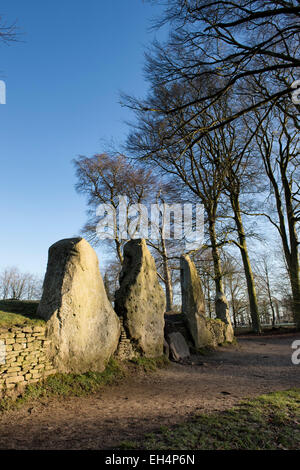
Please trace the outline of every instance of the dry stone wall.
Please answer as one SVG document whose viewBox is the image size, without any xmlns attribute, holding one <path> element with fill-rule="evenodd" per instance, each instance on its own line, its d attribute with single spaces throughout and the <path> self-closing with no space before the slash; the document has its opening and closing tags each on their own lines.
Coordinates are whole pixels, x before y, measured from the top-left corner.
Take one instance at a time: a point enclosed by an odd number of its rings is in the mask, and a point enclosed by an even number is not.
<svg viewBox="0 0 300 470">
<path fill-rule="evenodd" d="M 129 339 L 125 330 L 122 317 L 120 317 L 120 319 L 121 333 L 118 347 L 116 352 L 115 355 L 116 358 L 122 361 L 126 360 L 130 360 L 136 356 L 136 354 L 131 343 L 130 338 Z"/>
<path fill-rule="evenodd" d="M 45 327 L 41 326 L 15 326 L 17 327 L 5 328 L 0 328 L 0 397 L 6 395 L 12 395 L 21 391 L 27 385 L 38 381 L 56 372 L 49 358 L 48 354 L 50 342 L 45 335 Z"/>
</svg>

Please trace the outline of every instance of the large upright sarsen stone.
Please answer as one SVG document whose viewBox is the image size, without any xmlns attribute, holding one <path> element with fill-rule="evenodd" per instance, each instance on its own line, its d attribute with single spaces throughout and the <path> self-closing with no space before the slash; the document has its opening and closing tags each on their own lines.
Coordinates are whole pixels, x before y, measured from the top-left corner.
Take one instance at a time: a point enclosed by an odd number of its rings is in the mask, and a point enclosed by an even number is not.
<svg viewBox="0 0 300 470">
<path fill-rule="evenodd" d="M 218 313 L 218 317 L 224 324 L 224 331 L 225 341 L 230 342 L 232 342 L 234 337 L 234 332 L 230 318 L 228 302 L 224 293 L 218 293 L 216 297 L 216 309 Z"/>
<path fill-rule="evenodd" d="M 119 320 L 107 297 L 99 268 L 98 259 L 94 250 L 85 239 L 79 238 L 63 239 L 51 246 L 49 250 L 48 264 L 44 284 L 42 297 L 37 314 L 47 321 L 47 334 L 51 339 L 52 348 L 51 352 L 56 368 L 62 372 L 82 373 L 88 371 L 102 371 L 117 347 L 120 334 L 120 327 Z"/>
<path fill-rule="evenodd" d="M 186 317 L 190 332 L 193 338 L 196 348 L 210 347 L 214 347 L 227 341 L 231 342 L 233 339 L 233 333 L 228 312 L 224 312 L 224 319 L 211 319 L 205 316 L 205 300 L 202 288 L 202 284 L 197 272 L 196 268 L 189 256 L 183 255 L 180 260 L 181 274 L 182 306 L 182 312 Z"/>
<path fill-rule="evenodd" d="M 163 356 L 164 332 L 165 294 L 159 283 L 156 269 L 155 262 L 148 249 L 144 239 L 137 239 L 128 241 L 124 248 L 124 260 L 122 270 L 120 274 L 120 287 L 115 296 L 115 309 L 117 314 L 123 318 L 123 323 L 127 336 L 130 340 L 136 353 L 149 357 Z"/>
<path fill-rule="evenodd" d="M 202 348 L 208 346 L 214 346 L 214 334 L 209 325 L 205 315 L 205 300 L 201 281 L 197 273 L 196 267 L 188 255 L 183 255 L 180 260 L 182 301 L 182 312 L 186 317 L 190 332 L 193 338 L 196 348 Z"/>
</svg>

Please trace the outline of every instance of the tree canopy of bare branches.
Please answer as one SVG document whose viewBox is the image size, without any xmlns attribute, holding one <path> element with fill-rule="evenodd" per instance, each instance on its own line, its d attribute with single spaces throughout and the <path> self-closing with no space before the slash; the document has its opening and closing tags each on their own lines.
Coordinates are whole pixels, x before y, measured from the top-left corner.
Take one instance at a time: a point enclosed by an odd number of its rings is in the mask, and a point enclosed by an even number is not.
<svg viewBox="0 0 300 470">
<path fill-rule="evenodd" d="M 187 0 L 166 0 L 161 2 L 165 7 L 165 14 L 155 22 L 157 27 L 167 24 L 171 28 L 168 41 L 160 43 L 156 41 L 146 56 L 146 76 L 153 90 L 157 90 L 161 87 L 169 88 L 177 84 L 184 84 L 188 83 L 199 92 L 195 97 L 186 96 L 183 102 L 178 103 L 170 101 L 155 103 L 150 99 L 138 100 L 124 95 L 123 101 L 127 106 L 155 115 L 157 120 L 162 122 L 167 115 L 182 115 L 185 110 L 189 110 L 188 116 L 203 113 L 217 103 L 230 91 L 234 98 L 231 104 L 231 113 L 225 117 L 213 118 L 196 129 L 190 129 L 191 140 L 187 145 L 192 146 L 207 133 L 225 125 L 256 109 L 260 108 L 281 97 L 291 94 L 295 74 L 300 68 L 299 50 L 300 44 L 300 6 L 297 0 L 289 1 L 271 0 L 267 1 L 253 0 L 225 1 Z M 248 96 L 248 78 L 267 78 L 272 71 L 288 71 L 291 80 L 287 83 L 277 83 L 277 87 L 267 96 Z M 189 117 L 184 122 L 180 121 L 178 127 L 189 126 Z"/>
<path fill-rule="evenodd" d="M 0 274 L 0 294 L 2 299 L 10 299 L 19 300 L 23 299 L 28 300 L 36 300 L 40 299 L 42 291 L 42 280 L 37 276 L 33 274 L 25 272 L 21 272 L 18 268 L 13 266 L 14 267 L 8 267 L 2 270 Z"/>
<path fill-rule="evenodd" d="M 91 157 L 81 156 L 74 160 L 77 179 L 76 188 L 77 192 L 87 196 L 88 212 L 89 219 L 83 228 L 83 233 L 95 244 L 99 243 L 96 229 L 99 219 L 96 213 L 96 209 L 99 204 L 110 204 L 117 211 L 119 204 L 119 196 L 127 196 L 129 204 L 140 203 L 145 201 L 153 187 L 153 183 L 154 179 L 150 171 L 144 168 L 134 166 L 125 155 L 119 154 L 115 155 L 103 154 L 97 154 Z M 122 246 L 125 240 L 120 239 L 116 225 L 115 230 L 114 243 L 118 259 L 122 263 L 123 259 L 122 250 Z"/>
</svg>

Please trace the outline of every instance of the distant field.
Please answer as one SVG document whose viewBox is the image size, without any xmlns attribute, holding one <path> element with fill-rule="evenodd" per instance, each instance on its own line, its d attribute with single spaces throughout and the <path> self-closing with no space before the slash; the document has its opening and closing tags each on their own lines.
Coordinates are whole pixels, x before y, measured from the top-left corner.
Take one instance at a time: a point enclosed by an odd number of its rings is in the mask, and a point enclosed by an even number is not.
<svg viewBox="0 0 300 470">
<path fill-rule="evenodd" d="M 262 325 L 263 332 L 268 334 L 269 333 L 281 333 L 294 332 L 296 327 L 295 323 L 283 323 L 279 324 L 276 324 L 274 328 L 272 325 Z M 249 334 L 253 333 L 253 330 L 248 326 L 241 326 L 234 329 L 234 331 L 236 336 L 240 335 Z"/>
<path fill-rule="evenodd" d="M 37 316 L 37 310 L 39 303 L 38 301 L 30 301 L 8 300 L 0 300 L 0 327 L 5 327 L 27 325 L 37 325 L 42 324 L 45 322 Z"/>
</svg>

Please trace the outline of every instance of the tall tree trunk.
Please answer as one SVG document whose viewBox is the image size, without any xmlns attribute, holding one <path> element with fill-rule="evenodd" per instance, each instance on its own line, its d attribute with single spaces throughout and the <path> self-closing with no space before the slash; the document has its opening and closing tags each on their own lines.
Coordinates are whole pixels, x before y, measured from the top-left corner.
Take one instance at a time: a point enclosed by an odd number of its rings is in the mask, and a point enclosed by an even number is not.
<svg viewBox="0 0 300 470">
<path fill-rule="evenodd" d="M 293 317 L 298 329 L 300 329 L 300 288 L 299 269 L 299 265 L 298 252 L 294 254 L 294 257 L 291 256 L 288 268 L 289 268 L 289 274 L 291 286 L 292 294 L 292 301 Z"/>
<path fill-rule="evenodd" d="M 212 318 L 212 314 L 211 299 L 211 294 L 210 283 L 209 274 L 207 277 L 207 294 L 208 304 L 209 318 Z"/>
<path fill-rule="evenodd" d="M 118 258 L 122 266 L 123 262 L 123 256 L 121 246 L 122 246 L 121 243 L 117 237 L 116 237 L 114 241 L 115 241 L 115 244 Z"/>
<path fill-rule="evenodd" d="M 275 307 L 277 319 L 277 323 L 281 324 L 280 323 L 280 318 L 279 305 L 277 299 L 275 302 Z"/>
<path fill-rule="evenodd" d="M 288 228 L 286 225 L 286 221 L 284 213 L 282 197 L 277 180 L 274 175 L 273 169 L 271 163 L 270 154 L 263 156 L 266 172 L 273 186 L 279 223 L 278 231 L 281 238 L 285 259 L 287 264 L 293 300 L 292 305 L 294 320 L 299 330 L 300 328 L 300 287 L 299 264 L 299 260 L 298 247 L 299 243 L 296 228 L 296 218 L 293 207 L 293 200 L 292 193 L 286 173 L 286 164 L 281 157 L 280 168 L 281 181 L 283 186 L 286 211 L 287 222 Z"/>
<path fill-rule="evenodd" d="M 171 276 L 168 259 L 167 251 L 165 241 L 166 240 L 162 237 L 161 241 L 162 245 L 162 260 L 163 264 L 164 280 L 165 287 L 166 301 L 166 310 L 167 312 L 172 310 L 173 308 L 173 290 Z"/>
<path fill-rule="evenodd" d="M 217 240 L 215 226 L 215 221 L 210 219 L 209 224 L 209 234 L 212 252 L 213 263 L 214 271 L 214 279 L 216 291 L 217 295 L 219 293 L 224 294 L 224 288 L 222 278 L 222 272 L 220 256 L 219 251 L 217 245 Z"/>
<path fill-rule="evenodd" d="M 230 292 L 231 296 L 231 302 L 233 318 L 234 323 L 234 327 L 237 328 L 237 321 L 236 314 L 235 301 L 234 292 L 232 282 L 232 277 L 229 281 Z"/>
<path fill-rule="evenodd" d="M 285 202 L 286 206 L 286 212 L 289 230 L 289 240 L 290 244 L 289 255 L 289 261 L 288 263 L 290 280 L 293 299 L 293 311 L 294 319 L 298 329 L 300 329 L 300 287 L 299 264 L 299 257 L 298 248 L 299 242 L 296 227 L 296 218 L 293 206 L 293 198 L 290 185 L 286 175 L 285 166 L 282 164 L 280 168 L 281 172 L 281 177 L 284 189 Z"/>
<path fill-rule="evenodd" d="M 266 283 L 269 301 L 272 313 L 272 326 L 274 327 L 276 322 L 276 318 L 275 311 L 272 298 L 271 291 L 269 276 L 268 266 L 266 260 L 264 260 L 264 268 L 266 279 Z"/>
<path fill-rule="evenodd" d="M 210 241 L 212 249 L 212 254 L 214 270 L 214 277 L 216 292 L 215 305 L 216 317 L 228 324 L 231 325 L 228 303 L 225 295 L 222 277 L 222 270 L 220 256 L 217 244 L 217 240 L 215 226 L 215 216 L 211 216 L 213 217 L 209 217 L 209 233 Z M 226 313 L 225 310 L 225 305 L 226 307 Z"/>
<path fill-rule="evenodd" d="M 258 306 L 256 291 L 255 287 L 254 278 L 248 253 L 247 242 L 240 210 L 240 206 L 238 194 L 231 194 L 230 199 L 232 208 L 234 213 L 234 217 L 237 229 L 239 242 L 239 246 L 242 258 L 244 270 L 246 278 L 248 295 L 250 308 L 250 312 L 252 323 L 252 327 L 255 332 L 259 334 L 261 333 L 261 329 Z"/>
</svg>

